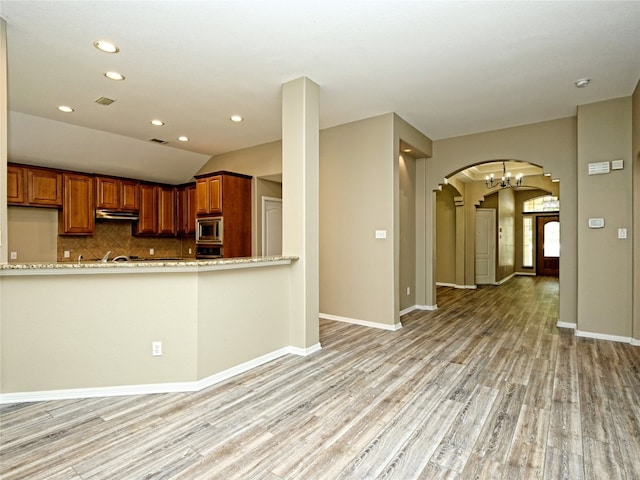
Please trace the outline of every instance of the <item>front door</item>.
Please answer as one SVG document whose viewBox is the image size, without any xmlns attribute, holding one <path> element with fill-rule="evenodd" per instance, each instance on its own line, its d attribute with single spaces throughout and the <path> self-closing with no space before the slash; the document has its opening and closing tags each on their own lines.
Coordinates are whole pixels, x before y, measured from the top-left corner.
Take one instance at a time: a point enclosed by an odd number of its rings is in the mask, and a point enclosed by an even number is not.
<svg viewBox="0 0 640 480">
<path fill-rule="evenodd" d="M 555 216 L 545 216 L 537 217 L 537 222 L 536 229 L 537 233 L 536 262 L 536 275 L 559 276 L 560 238 L 560 229 L 559 216 Z"/>
</svg>

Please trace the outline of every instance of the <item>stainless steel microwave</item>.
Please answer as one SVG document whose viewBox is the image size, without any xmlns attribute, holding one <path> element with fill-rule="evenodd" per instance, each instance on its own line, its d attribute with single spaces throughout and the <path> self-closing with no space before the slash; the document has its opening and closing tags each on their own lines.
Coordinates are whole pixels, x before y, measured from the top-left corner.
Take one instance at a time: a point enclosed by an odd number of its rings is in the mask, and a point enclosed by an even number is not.
<svg viewBox="0 0 640 480">
<path fill-rule="evenodd" d="M 223 245 L 223 217 L 204 217 L 196 219 L 196 245 Z"/>
</svg>

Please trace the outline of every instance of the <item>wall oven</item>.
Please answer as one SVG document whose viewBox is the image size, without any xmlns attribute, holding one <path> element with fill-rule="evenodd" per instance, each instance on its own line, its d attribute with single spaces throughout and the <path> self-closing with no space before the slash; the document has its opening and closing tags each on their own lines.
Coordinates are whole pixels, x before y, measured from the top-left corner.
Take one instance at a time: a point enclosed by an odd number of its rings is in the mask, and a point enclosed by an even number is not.
<svg viewBox="0 0 640 480">
<path fill-rule="evenodd" d="M 223 252 L 223 246 L 212 246 L 196 245 L 196 259 L 215 259 L 224 257 Z"/>
<path fill-rule="evenodd" d="M 223 243 L 223 217 L 205 217 L 196 219 L 196 245 L 201 246 L 221 246 Z"/>
</svg>

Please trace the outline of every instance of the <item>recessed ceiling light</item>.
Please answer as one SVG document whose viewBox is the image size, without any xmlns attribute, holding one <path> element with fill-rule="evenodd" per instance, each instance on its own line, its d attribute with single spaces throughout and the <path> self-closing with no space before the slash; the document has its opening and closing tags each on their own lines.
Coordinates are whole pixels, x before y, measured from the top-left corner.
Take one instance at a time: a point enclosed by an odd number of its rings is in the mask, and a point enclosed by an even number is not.
<svg viewBox="0 0 640 480">
<path fill-rule="evenodd" d="M 408 153 L 412 152 L 413 151 L 409 148 L 405 148 L 403 151 L 403 152 Z"/>
<path fill-rule="evenodd" d="M 238 115 L 232 115 L 231 117 L 230 115 L 230 120 L 234 122 L 242 122 L 244 120 L 242 116 Z"/>
<path fill-rule="evenodd" d="M 74 111 L 75 110 L 71 107 L 64 105 L 62 105 L 57 107 L 59 111 L 66 113 L 70 113 Z"/>
<path fill-rule="evenodd" d="M 109 53 L 115 53 L 119 52 L 119 48 L 114 44 L 110 42 L 103 40 L 98 40 L 93 43 L 94 46 L 98 49 L 104 52 Z"/>
<path fill-rule="evenodd" d="M 575 82 L 576 87 L 579 88 L 583 88 L 590 84 L 591 79 L 589 78 L 583 78 L 576 81 Z"/>
<path fill-rule="evenodd" d="M 181 136 L 177 137 L 178 140 L 182 142 L 188 142 L 189 140 L 190 139 L 186 136 Z"/>
<path fill-rule="evenodd" d="M 111 71 L 109 71 L 104 74 L 105 76 L 106 77 L 110 79 L 120 81 L 120 80 L 124 80 L 125 78 L 123 75 L 117 72 Z"/>
<path fill-rule="evenodd" d="M 153 119 L 150 123 L 156 126 L 163 126 L 164 124 L 164 122 L 158 119 Z"/>
</svg>

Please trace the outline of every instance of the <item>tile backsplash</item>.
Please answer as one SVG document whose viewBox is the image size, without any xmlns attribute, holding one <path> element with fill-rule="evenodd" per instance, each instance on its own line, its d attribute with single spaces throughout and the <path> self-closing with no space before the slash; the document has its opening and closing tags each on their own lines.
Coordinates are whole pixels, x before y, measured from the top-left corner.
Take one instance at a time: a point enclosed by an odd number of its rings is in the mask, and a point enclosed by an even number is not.
<svg viewBox="0 0 640 480">
<path fill-rule="evenodd" d="M 164 237 L 136 237 L 132 235 L 132 223 L 127 221 L 109 220 L 98 220 L 96 224 L 95 234 L 87 236 L 67 236 L 59 235 L 57 243 L 57 258 L 58 262 L 77 261 L 80 254 L 87 261 L 100 259 L 110 250 L 110 258 L 121 255 L 134 256 L 141 258 L 195 258 L 195 240 L 191 237 L 186 238 Z M 64 251 L 69 251 L 69 258 L 64 258 Z M 154 248 L 154 255 L 150 255 L 150 249 Z M 190 248 L 192 253 L 188 254 Z"/>
</svg>

